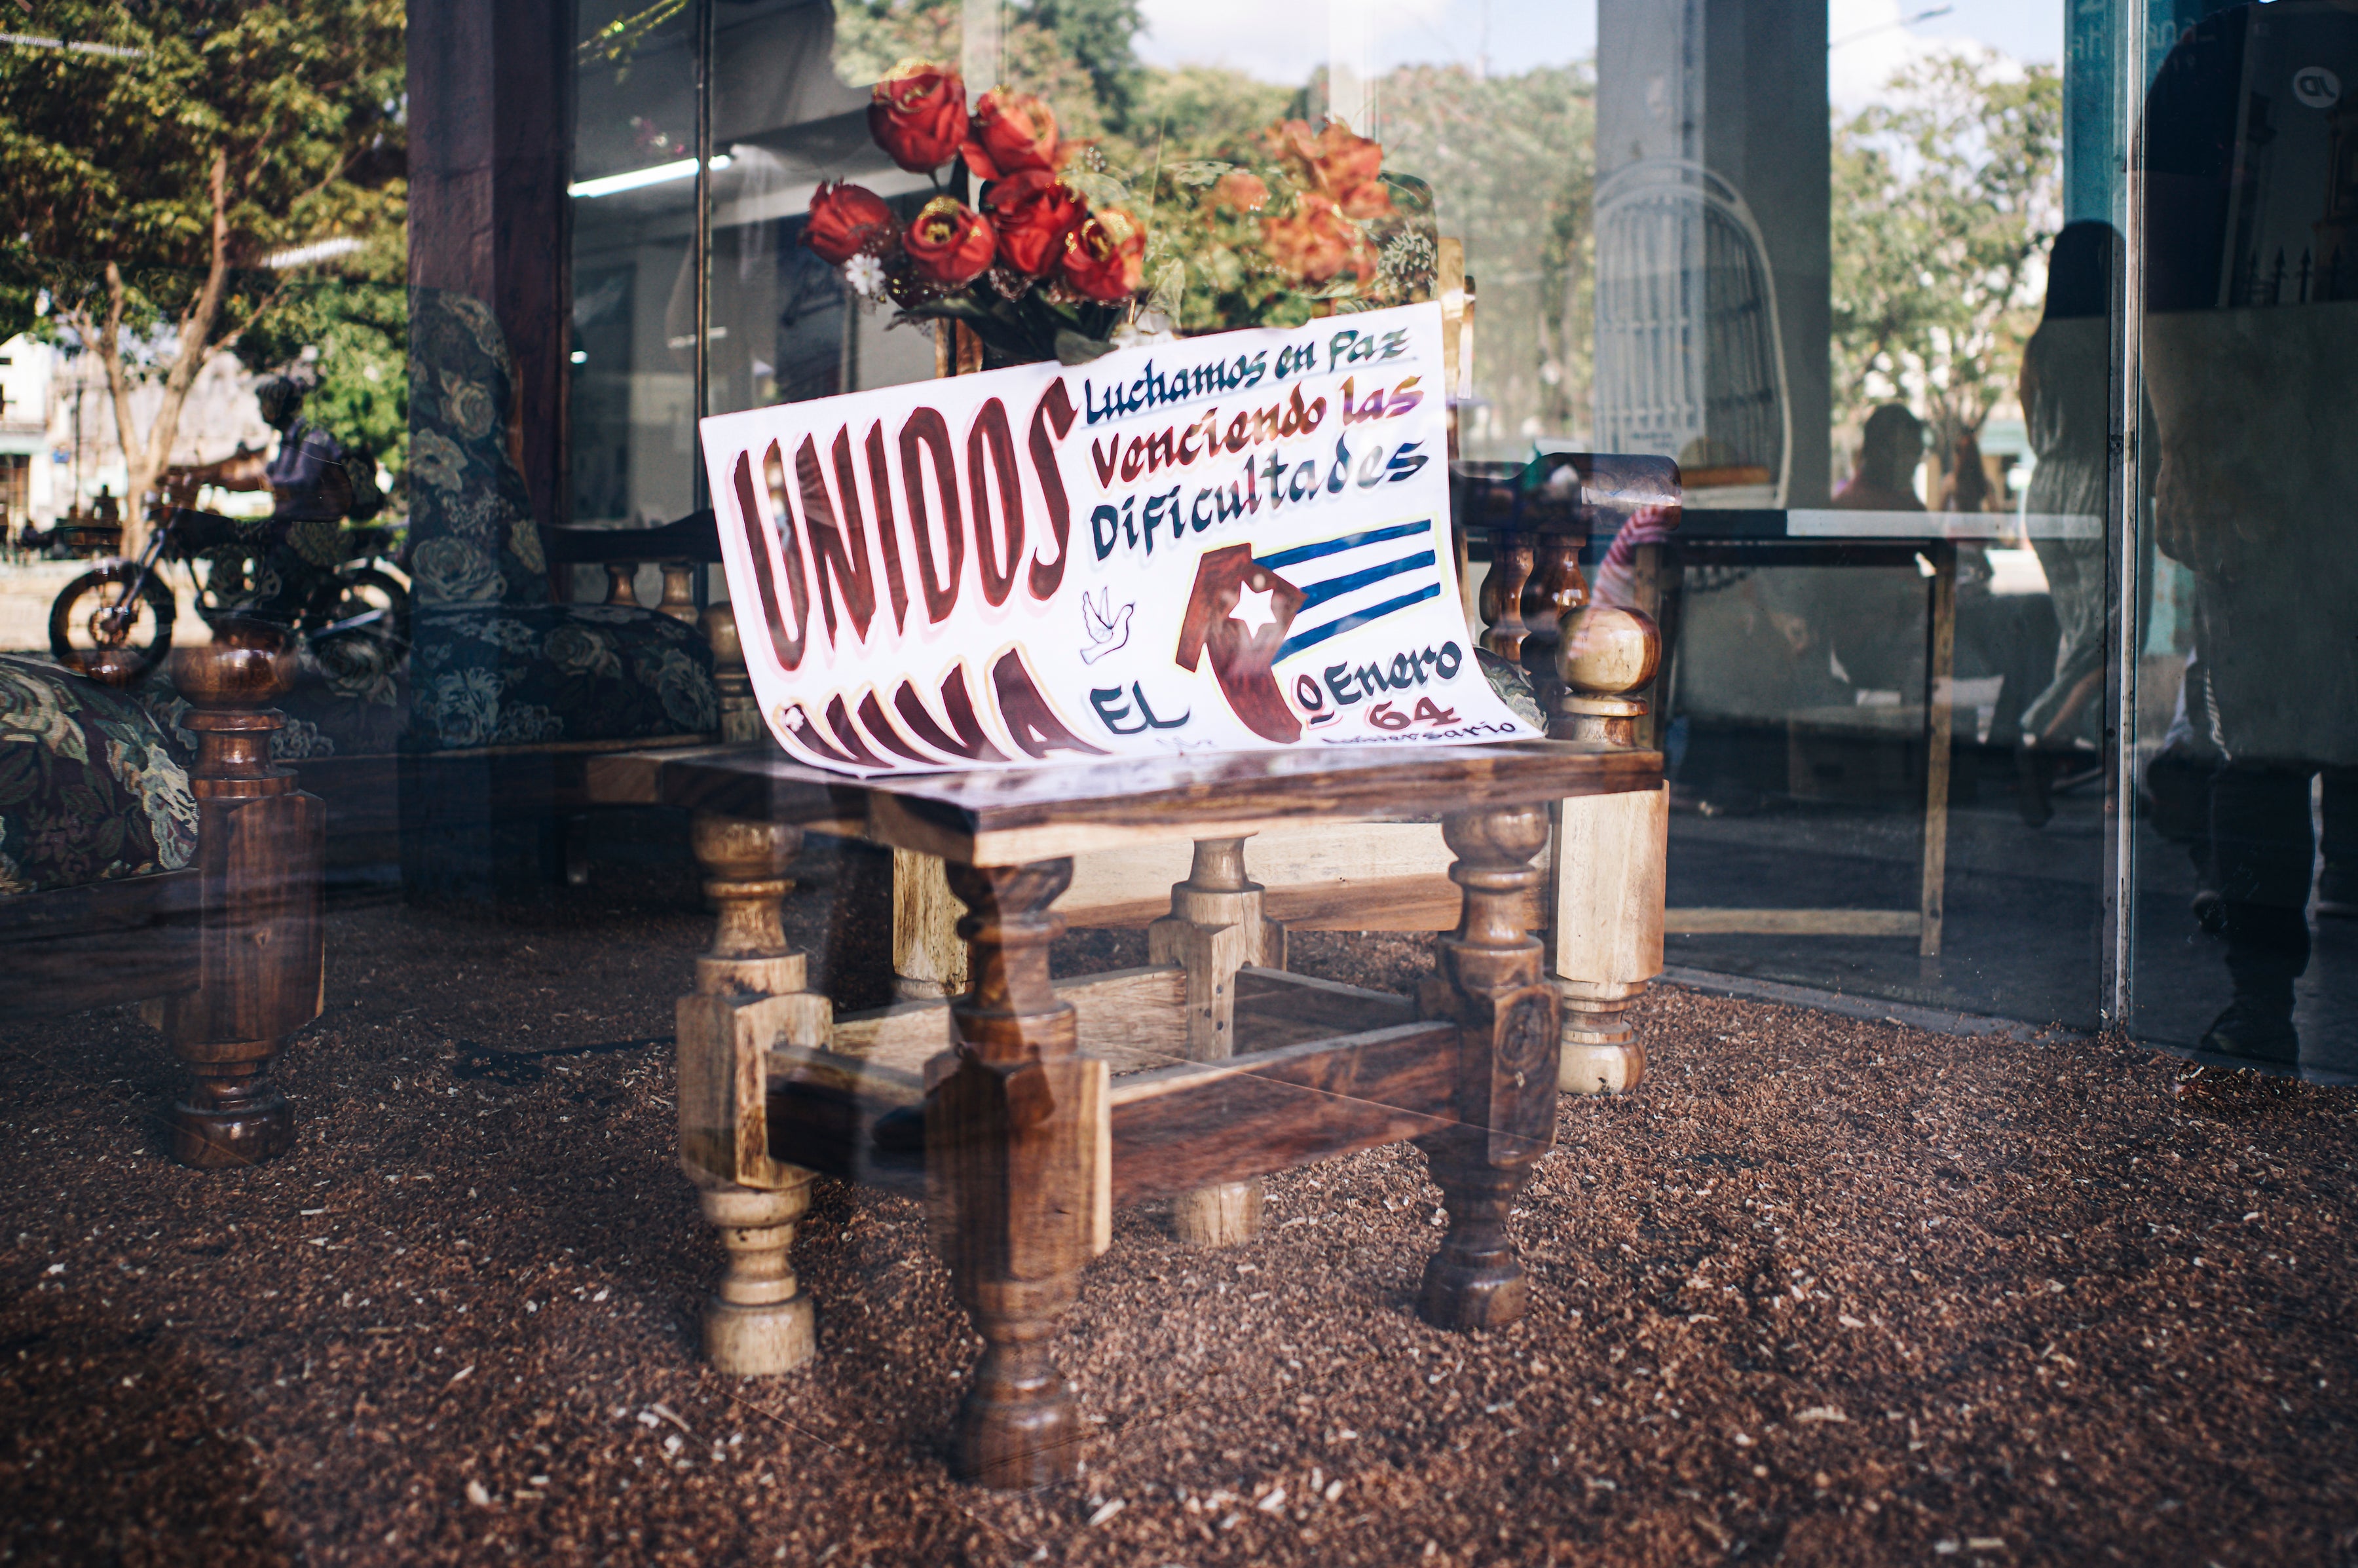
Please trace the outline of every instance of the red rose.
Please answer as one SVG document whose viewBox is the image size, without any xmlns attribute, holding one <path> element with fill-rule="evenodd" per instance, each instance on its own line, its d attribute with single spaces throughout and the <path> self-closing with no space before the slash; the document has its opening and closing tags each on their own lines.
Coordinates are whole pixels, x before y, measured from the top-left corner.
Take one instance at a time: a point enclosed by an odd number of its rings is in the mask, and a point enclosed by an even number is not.
<svg viewBox="0 0 2358 1568">
<path fill-rule="evenodd" d="M 1005 178 L 1025 170 L 1054 171 L 1057 166 L 1058 131 L 1050 105 L 1037 96 L 1010 92 L 1003 89 L 984 93 L 977 103 L 969 128 L 970 135 L 962 149 L 966 162 L 975 175 L 986 180 Z"/>
<path fill-rule="evenodd" d="M 912 59 L 897 63 L 887 76 L 874 84 L 868 111 L 869 126 L 873 139 L 903 169 L 926 173 L 950 160 L 965 139 L 969 126 L 964 83 L 957 72 L 944 66 Z"/>
<path fill-rule="evenodd" d="M 1120 303 L 1136 293 L 1141 282 L 1145 233 L 1132 215 L 1120 209 L 1109 209 L 1087 215 L 1066 237 L 1061 265 L 1062 276 L 1070 287 L 1088 298 L 1103 303 Z"/>
<path fill-rule="evenodd" d="M 900 238 L 900 223 L 887 204 L 871 191 L 855 185 L 822 183 L 812 198 L 803 242 L 831 265 L 840 265 L 859 254 L 881 254 Z"/>
<path fill-rule="evenodd" d="M 985 200 L 997 232 L 1000 260 L 1010 268 L 1027 276 L 1039 276 L 1056 264 L 1066 237 L 1087 214 L 1077 197 L 1053 174 L 1042 169 L 1028 169 L 1001 179 L 991 186 Z"/>
<path fill-rule="evenodd" d="M 921 281 L 948 288 L 962 287 L 989 268 L 997 247 L 997 235 L 989 221 L 952 197 L 941 196 L 928 201 L 904 233 L 903 245 Z"/>
</svg>

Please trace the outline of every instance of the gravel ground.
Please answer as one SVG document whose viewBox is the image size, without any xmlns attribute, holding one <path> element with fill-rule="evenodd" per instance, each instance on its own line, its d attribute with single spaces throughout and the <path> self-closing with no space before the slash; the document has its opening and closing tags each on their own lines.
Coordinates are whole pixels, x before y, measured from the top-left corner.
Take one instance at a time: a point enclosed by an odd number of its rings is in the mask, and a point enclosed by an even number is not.
<svg viewBox="0 0 2358 1568">
<path fill-rule="evenodd" d="M 671 1152 L 670 1005 L 708 929 L 684 879 L 611 877 L 629 887 L 502 920 L 376 904 L 333 914 L 329 1014 L 301 1040 L 284 1076 L 302 1118 L 297 1149 L 257 1172 L 199 1176 L 167 1162 L 155 1120 L 173 1081 L 162 1047 L 128 1011 L 0 1030 L 0 1557 L 11 1562 L 1082 1564 L 2358 1563 L 2358 1358 L 2349 1303 L 2358 1100 L 2348 1092 L 2231 1075 L 2181 1086 L 2173 1062 L 2113 1042 L 1972 1039 L 1662 989 L 1641 1007 L 1653 1073 L 1634 1098 L 1563 1104 L 1560 1138 L 1517 1214 L 1535 1306 L 1511 1331 L 1462 1338 L 1425 1327 L 1411 1304 L 1438 1215 L 1419 1154 L 1390 1149 L 1271 1180 L 1269 1235 L 1220 1254 L 1182 1250 L 1154 1212 L 1124 1213 L 1057 1352 L 1098 1431 L 1080 1482 L 1027 1498 L 991 1497 L 946 1480 L 944 1434 L 976 1348 L 909 1202 L 823 1182 L 795 1257 L 821 1314 L 816 1367 L 772 1383 L 719 1378 L 698 1362 L 695 1325 L 718 1258 Z M 877 947 L 874 867 L 839 865 L 791 907 L 806 937 L 829 925 L 847 967 Z M 1404 989 L 1432 957 L 1421 939 L 1310 939 L 1303 969 Z M 1136 936 L 1067 938 L 1065 969 L 1139 961 Z"/>
</svg>

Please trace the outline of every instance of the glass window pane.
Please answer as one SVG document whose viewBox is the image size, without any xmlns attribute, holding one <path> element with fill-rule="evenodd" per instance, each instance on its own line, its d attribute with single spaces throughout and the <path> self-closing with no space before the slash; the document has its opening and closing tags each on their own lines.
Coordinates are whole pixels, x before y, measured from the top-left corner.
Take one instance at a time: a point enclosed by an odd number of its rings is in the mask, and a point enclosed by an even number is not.
<svg viewBox="0 0 2358 1568">
<path fill-rule="evenodd" d="M 1668 960 L 1674 966 L 2015 1017 L 2094 1023 L 2102 1007 L 2105 856 L 2104 631 L 2110 330 L 2104 279 L 2058 308 L 2050 281 L 2065 206 L 2065 8 L 2059 3 L 1904 16 L 1893 9 L 1764 3 L 1693 11 L 1599 0 L 1593 232 L 1595 446 L 1677 457 L 1688 503 L 1675 533 L 1633 525 L 1593 568 L 1599 596 L 1659 613 L 1672 641 L 1656 719 L 1673 777 Z"/>
<path fill-rule="evenodd" d="M 2131 754 L 2136 763 L 2132 1025 L 2140 1035 L 2237 1060 L 2343 1076 L 2358 1065 L 2358 637 L 2353 637 L 2358 535 L 2349 526 L 2351 368 L 2358 338 L 2358 250 L 2349 243 L 2358 200 L 2358 127 L 2346 92 L 2358 82 L 2358 20 L 2335 6 L 2297 1 L 2266 7 L 2181 5 L 2148 42 L 2142 110 L 2145 200 L 2137 275 L 2146 427 Z"/>
<path fill-rule="evenodd" d="M 892 64 L 861 12 L 840 18 L 830 5 L 792 0 L 723 6 L 715 17 L 714 146 L 728 161 L 713 177 L 710 410 L 715 413 L 925 379 L 936 372 L 931 328 L 892 325 L 892 311 L 862 307 L 833 269 L 802 242 L 812 197 L 822 180 L 846 180 L 874 191 L 909 215 L 933 188 L 928 177 L 897 168 L 869 135 L 866 115 L 870 84 Z"/>
<path fill-rule="evenodd" d="M 633 0 L 594 0 L 580 6 L 572 186 L 571 492 L 573 522 L 618 525 L 656 524 L 683 516 L 692 506 L 693 352 L 697 307 L 693 258 L 695 208 L 695 107 L 694 7 L 649 7 Z"/>
</svg>

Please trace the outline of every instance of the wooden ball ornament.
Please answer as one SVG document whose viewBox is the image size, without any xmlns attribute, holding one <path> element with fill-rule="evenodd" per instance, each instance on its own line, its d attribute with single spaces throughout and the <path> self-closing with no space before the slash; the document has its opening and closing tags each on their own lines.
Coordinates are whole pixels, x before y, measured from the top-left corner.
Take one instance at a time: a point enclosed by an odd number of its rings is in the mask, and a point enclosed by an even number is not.
<svg viewBox="0 0 2358 1568">
<path fill-rule="evenodd" d="M 1581 693 L 1617 696 L 1641 688 L 1652 678 L 1659 662 L 1660 638 L 1655 622 L 1642 612 L 1622 607 L 1591 603 L 1568 619 L 1558 654 L 1558 673 L 1567 687 Z"/>
</svg>

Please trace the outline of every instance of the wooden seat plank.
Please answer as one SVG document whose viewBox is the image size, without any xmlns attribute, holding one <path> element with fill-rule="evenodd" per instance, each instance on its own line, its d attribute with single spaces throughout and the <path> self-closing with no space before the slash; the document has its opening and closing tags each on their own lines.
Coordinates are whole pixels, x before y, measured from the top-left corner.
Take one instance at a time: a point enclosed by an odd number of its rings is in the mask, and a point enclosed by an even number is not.
<svg viewBox="0 0 2358 1568">
<path fill-rule="evenodd" d="M 1242 836 L 1280 822 L 1441 816 L 1453 803 L 1473 797 L 1503 807 L 1656 787 L 1662 765 L 1660 754 L 1590 741 L 1532 741 L 1413 751 L 1392 745 L 1202 754 L 1015 769 L 974 770 L 859 780 L 795 763 L 768 741 L 600 757 L 590 764 L 588 788 L 593 801 L 665 805 L 857 836 L 970 865 L 1016 865 L 1135 843 Z"/>
</svg>

